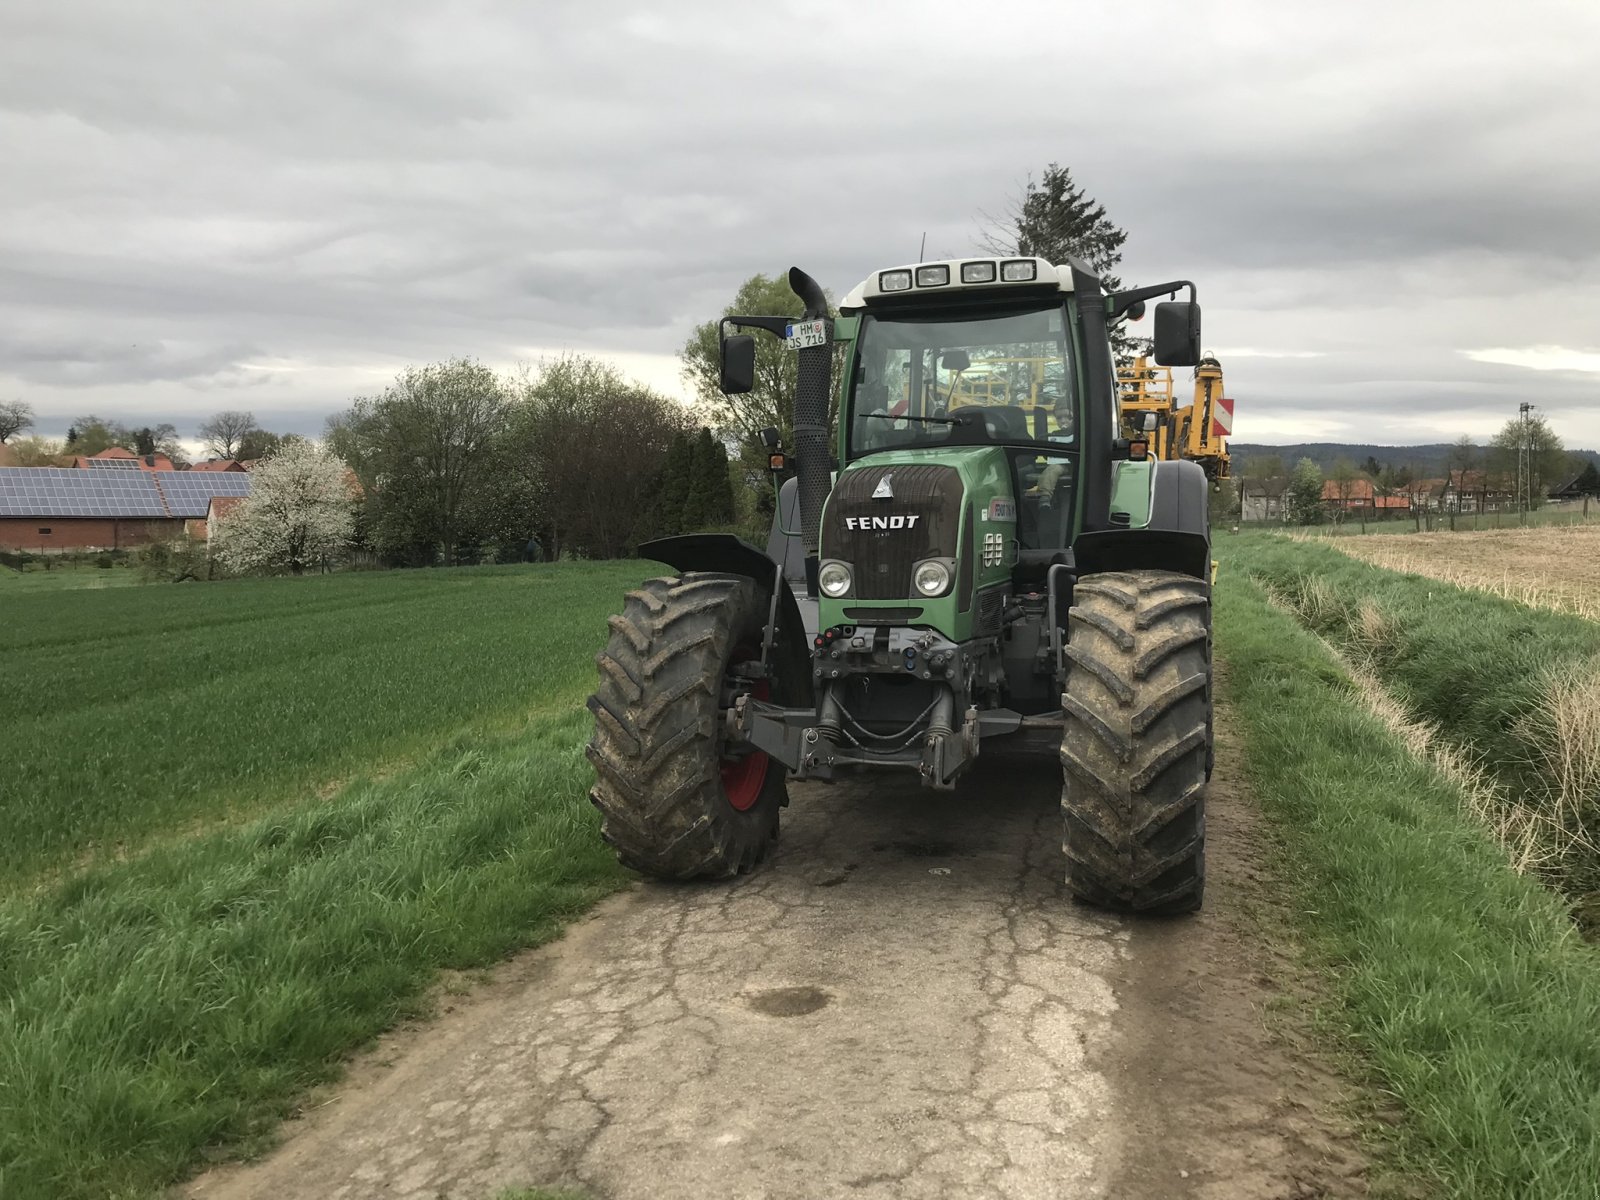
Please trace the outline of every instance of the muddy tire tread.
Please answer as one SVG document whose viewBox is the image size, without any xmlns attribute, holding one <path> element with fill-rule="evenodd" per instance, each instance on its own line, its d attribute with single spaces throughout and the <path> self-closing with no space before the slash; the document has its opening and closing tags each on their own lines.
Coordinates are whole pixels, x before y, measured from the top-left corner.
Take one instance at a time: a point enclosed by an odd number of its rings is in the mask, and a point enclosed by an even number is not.
<svg viewBox="0 0 1600 1200">
<path fill-rule="evenodd" d="M 1062 747 L 1064 842 L 1069 890 L 1080 900 L 1112 910 L 1172 915 L 1199 909 L 1204 889 L 1205 790 L 1212 750 L 1212 696 L 1209 585 L 1201 579 L 1168 571 L 1127 571 L 1088 576 L 1076 588 L 1068 619 L 1070 668 L 1063 697 L 1064 723 Z"/>
<path fill-rule="evenodd" d="M 609 619 L 610 639 L 597 658 L 598 688 L 586 703 L 596 721 L 586 753 L 597 774 L 589 797 L 602 816 L 601 833 L 625 866 L 660 879 L 722 878 L 749 871 L 763 859 L 776 837 L 780 807 L 786 802 L 783 768 L 774 761 L 760 799 L 749 811 L 739 812 L 726 802 L 719 767 L 720 688 L 731 657 L 738 646 L 759 638 L 767 609 L 758 586 L 746 577 L 713 572 L 650 579 L 625 597 L 623 613 Z"/>
</svg>

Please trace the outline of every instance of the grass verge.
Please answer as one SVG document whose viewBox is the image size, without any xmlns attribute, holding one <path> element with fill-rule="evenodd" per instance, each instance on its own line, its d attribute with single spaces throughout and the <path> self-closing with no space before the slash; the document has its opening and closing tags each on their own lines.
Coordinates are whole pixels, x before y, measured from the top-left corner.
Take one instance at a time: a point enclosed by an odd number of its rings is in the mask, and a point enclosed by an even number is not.
<svg viewBox="0 0 1600 1200">
<path fill-rule="evenodd" d="M 1351 681 L 1314 638 L 1236 571 L 1217 592 L 1216 628 L 1230 665 L 1227 686 L 1233 712 L 1245 725 L 1247 762 L 1258 799 L 1280 828 L 1299 905 L 1296 919 L 1314 955 L 1330 967 L 1336 1022 L 1408 1116 L 1387 1132 L 1401 1169 L 1438 1180 L 1444 1195 L 1489 1199 L 1593 1200 L 1600 1167 L 1600 958 L 1579 939 L 1557 896 L 1513 871 L 1487 833 L 1461 815 L 1463 799 L 1454 783 L 1414 756 L 1380 720 L 1356 702 Z"/>
<path fill-rule="evenodd" d="M 1516 809 L 1536 816 L 1543 877 L 1572 896 L 1584 912 L 1600 886 L 1600 727 L 1594 708 L 1600 701 L 1600 625 L 1574 616 L 1540 610 L 1417 575 L 1400 574 L 1353 559 L 1324 544 L 1266 536 L 1242 536 L 1221 546 L 1224 566 L 1234 580 L 1248 574 L 1284 600 L 1300 621 L 1378 677 L 1410 715 L 1423 721 L 1490 774 Z"/>
<path fill-rule="evenodd" d="M 305 1088 L 335 1074 L 344 1055 L 397 1020 L 424 1010 L 428 986 L 440 968 L 472 968 L 552 937 L 570 917 L 622 882 L 585 795 L 591 774 L 581 752 L 589 722 L 582 711 L 542 719 L 518 735 L 461 737 L 402 774 L 353 784 L 326 803 L 293 807 L 193 840 L 158 846 L 131 862 L 91 867 L 46 892 L 0 901 L 0 1195 L 21 1200 L 154 1195 L 211 1149 L 238 1150 L 268 1136 Z"/>
</svg>

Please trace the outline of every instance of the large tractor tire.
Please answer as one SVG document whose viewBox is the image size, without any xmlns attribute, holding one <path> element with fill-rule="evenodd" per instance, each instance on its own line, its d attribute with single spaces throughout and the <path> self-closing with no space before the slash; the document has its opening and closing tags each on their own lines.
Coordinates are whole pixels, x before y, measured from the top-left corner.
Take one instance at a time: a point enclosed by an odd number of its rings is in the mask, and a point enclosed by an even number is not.
<svg viewBox="0 0 1600 1200">
<path fill-rule="evenodd" d="M 627 595 L 623 614 L 610 618 L 611 638 L 597 660 L 601 683 L 588 702 L 596 723 L 587 753 L 597 772 L 590 798 L 602 814 L 602 835 L 624 865 L 657 878 L 678 880 L 730 876 L 749 870 L 762 859 L 777 836 L 780 808 L 787 803 L 785 767 L 765 754 L 725 745 L 722 717 L 741 692 L 765 697 L 766 684 L 734 675 L 735 664 L 759 660 L 768 608 L 759 587 L 745 576 L 688 572 L 680 577 L 651 579 Z"/>
<path fill-rule="evenodd" d="M 1109 909 L 1156 914 L 1185 913 L 1200 908 L 1204 881 L 1204 798 L 1211 738 L 1210 710 L 1209 587 L 1204 580 L 1166 571 L 1131 571 L 1090 575 L 1077 582 L 1069 615 L 1068 672 L 1063 700 L 1064 836 L 1068 884 L 1076 898 Z"/>
</svg>

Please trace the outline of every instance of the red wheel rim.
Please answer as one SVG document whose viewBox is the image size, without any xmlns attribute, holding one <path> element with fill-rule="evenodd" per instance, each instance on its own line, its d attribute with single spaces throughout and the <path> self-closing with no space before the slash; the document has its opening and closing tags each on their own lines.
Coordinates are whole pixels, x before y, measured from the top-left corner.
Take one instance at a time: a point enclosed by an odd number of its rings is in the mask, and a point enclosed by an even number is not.
<svg viewBox="0 0 1600 1200">
<path fill-rule="evenodd" d="M 729 805 L 738 812 L 748 811 L 757 803 L 763 791 L 769 767 L 769 756 L 764 752 L 755 751 L 738 758 L 725 758 L 720 765 L 721 783 Z M 750 693 L 758 699 L 766 700 L 770 692 L 766 680 L 758 680 L 752 688 Z"/>
</svg>

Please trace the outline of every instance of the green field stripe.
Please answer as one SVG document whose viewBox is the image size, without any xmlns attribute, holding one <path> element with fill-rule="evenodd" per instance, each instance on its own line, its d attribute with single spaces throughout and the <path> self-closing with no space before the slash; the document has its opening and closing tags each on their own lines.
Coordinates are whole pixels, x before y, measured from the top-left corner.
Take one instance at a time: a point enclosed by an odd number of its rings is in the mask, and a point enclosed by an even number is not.
<svg viewBox="0 0 1600 1200">
<path fill-rule="evenodd" d="M 1491 1200 L 1593 1200 L 1600 1164 L 1600 956 L 1579 938 L 1559 898 L 1535 882 L 1512 872 L 1490 836 L 1463 816 L 1461 794 L 1354 701 L 1350 682 L 1314 637 L 1268 603 L 1261 592 L 1234 570 L 1217 588 L 1217 641 L 1228 662 L 1224 691 L 1243 726 L 1253 789 L 1276 825 L 1289 858 L 1285 872 L 1296 892 L 1294 914 L 1315 959 L 1325 965 L 1336 1005 L 1329 1015 L 1371 1067 L 1375 1086 L 1399 1102 L 1405 1120 L 1383 1129 L 1400 1167 L 1439 1182 L 1442 1194 Z"/>
<path fill-rule="evenodd" d="M 8 700 L 0 710 L 0 737 L 8 749 L 7 771 L 0 773 L 0 877 L 20 878 L 61 867 L 94 846 L 102 853 L 139 842 L 169 825 L 200 826 L 358 772 L 365 765 L 412 754 L 466 726 L 501 723 L 569 699 L 574 710 L 594 679 L 593 657 L 620 594 L 651 569 L 636 563 L 527 568 L 478 580 L 468 571 L 450 572 L 448 585 L 416 586 L 409 575 L 372 573 L 342 578 L 339 587 L 368 602 L 331 612 L 274 610 L 250 622 L 202 621 L 209 608 L 191 610 L 192 628 L 121 641 L 114 656 L 84 642 L 67 668 L 33 651 L 0 653 Z M 272 580 L 221 586 L 197 585 L 167 590 L 224 610 L 262 587 L 293 600 L 296 580 L 285 593 Z M 87 597 L 111 614 L 121 594 L 107 592 Z"/>
</svg>

